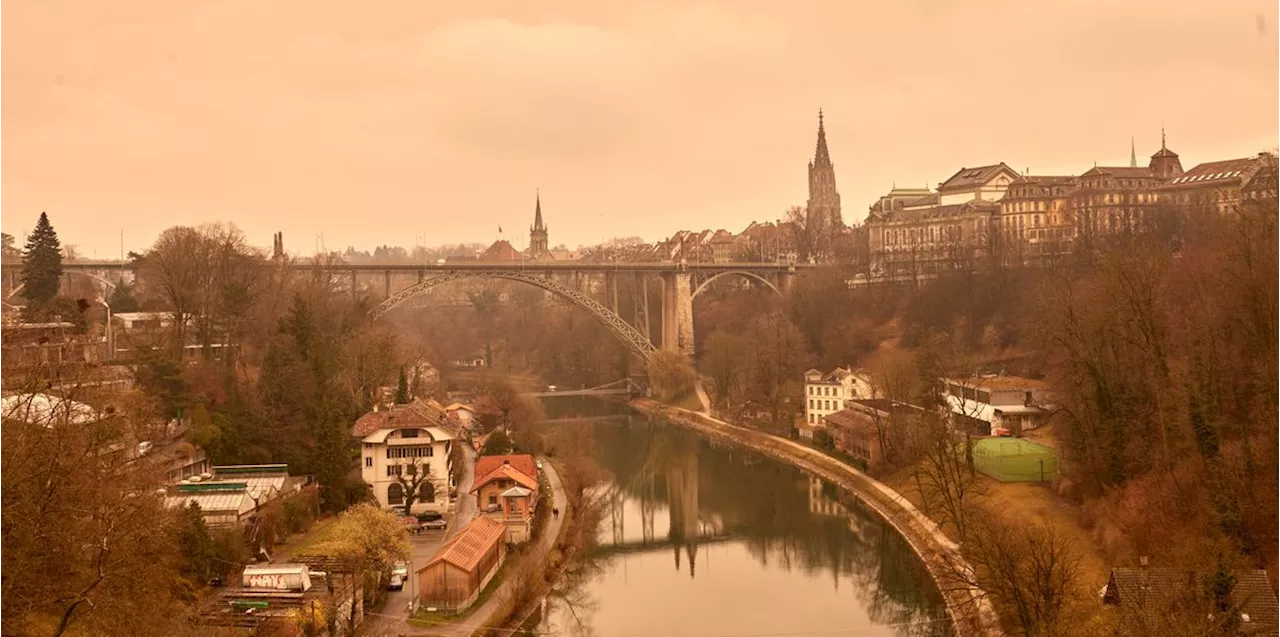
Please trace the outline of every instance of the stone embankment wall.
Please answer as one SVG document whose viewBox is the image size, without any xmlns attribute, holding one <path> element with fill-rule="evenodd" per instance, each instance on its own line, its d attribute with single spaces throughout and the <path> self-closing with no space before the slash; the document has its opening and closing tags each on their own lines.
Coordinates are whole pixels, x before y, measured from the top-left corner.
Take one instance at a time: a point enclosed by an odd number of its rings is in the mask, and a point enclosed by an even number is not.
<svg viewBox="0 0 1280 637">
<path fill-rule="evenodd" d="M 917 510 L 909 501 L 892 489 L 853 467 L 813 449 L 783 438 L 647 399 L 637 399 L 631 403 L 638 410 L 712 437 L 748 448 L 803 469 L 848 491 L 874 510 L 903 536 L 925 565 L 941 591 L 957 637 L 996 637 L 1004 635 L 997 616 L 983 592 L 976 588 L 959 584 L 952 574 L 955 564 L 964 565 L 958 546 L 937 529 L 937 524 Z"/>
</svg>

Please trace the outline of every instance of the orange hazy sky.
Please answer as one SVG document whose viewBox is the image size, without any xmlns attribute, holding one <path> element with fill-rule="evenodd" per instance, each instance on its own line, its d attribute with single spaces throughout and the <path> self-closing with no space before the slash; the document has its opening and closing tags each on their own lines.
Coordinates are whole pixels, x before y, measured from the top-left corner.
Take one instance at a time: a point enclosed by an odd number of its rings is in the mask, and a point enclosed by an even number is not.
<svg viewBox="0 0 1280 637">
<path fill-rule="evenodd" d="M 818 107 L 824 108 L 846 222 L 861 222 L 871 201 L 893 185 L 933 186 L 961 167 L 1001 162 L 1042 174 L 1078 173 L 1097 163 L 1127 164 L 1132 135 L 1142 161 L 1159 147 L 1161 125 L 1185 165 L 1253 154 L 1277 146 L 1277 7 L 1274 0 L 1130 1 L 901 0 L 890 2 L 792 0 L 494 1 L 477 2 L 306 0 L 11 0 L 3 4 L 3 230 L 20 237 L 47 210 L 62 239 L 87 256 L 117 256 L 122 229 L 126 250 L 144 250 L 168 225 L 234 221 L 256 245 L 269 246 L 271 233 L 283 230 L 289 251 L 309 255 L 323 231 L 327 248 L 493 241 L 500 225 L 517 247 L 524 245 L 538 187 L 553 244 L 590 244 L 612 236 L 665 237 L 682 228 L 741 228 L 804 202 Z"/>
</svg>

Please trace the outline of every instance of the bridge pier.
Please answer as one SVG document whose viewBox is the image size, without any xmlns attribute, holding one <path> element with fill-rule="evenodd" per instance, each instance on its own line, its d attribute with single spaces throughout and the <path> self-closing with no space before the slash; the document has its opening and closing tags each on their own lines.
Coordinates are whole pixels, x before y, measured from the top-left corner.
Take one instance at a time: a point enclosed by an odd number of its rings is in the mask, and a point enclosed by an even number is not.
<svg viewBox="0 0 1280 637">
<path fill-rule="evenodd" d="M 663 287 L 661 350 L 676 352 L 692 357 L 694 353 L 694 340 L 692 306 L 691 274 L 683 272 L 662 273 Z"/>
<path fill-rule="evenodd" d="M 793 269 L 783 272 L 779 272 L 776 276 L 776 286 L 783 295 L 789 295 L 793 287 L 795 276 L 794 267 Z"/>
</svg>

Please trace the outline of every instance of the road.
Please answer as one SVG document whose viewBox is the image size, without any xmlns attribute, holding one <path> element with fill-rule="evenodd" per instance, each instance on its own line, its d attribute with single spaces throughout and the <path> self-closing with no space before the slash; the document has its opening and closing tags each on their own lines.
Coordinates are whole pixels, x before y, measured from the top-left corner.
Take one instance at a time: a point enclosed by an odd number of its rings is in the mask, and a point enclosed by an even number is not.
<svg viewBox="0 0 1280 637">
<path fill-rule="evenodd" d="M 485 623 L 510 594 L 511 580 L 501 582 L 497 590 L 493 592 L 482 606 L 470 613 L 461 623 L 434 628 L 428 634 L 452 637 L 469 637 Z M 540 560 L 548 553 L 558 539 L 564 518 L 563 516 L 553 516 L 549 521 L 536 546 L 523 558 Z M 561 480 L 552 463 L 540 456 L 538 459 L 552 489 L 552 506 L 564 511 L 567 505 L 567 500 Z"/>
<path fill-rule="evenodd" d="M 417 584 L 416 569 L 421 568 L 439 549 L 445 541 L 460 531 L 475 515 L 475 498 L 469 493 L 474 480 L 474 465 L 476 453 L 469 445 L 463 445 L 464 469 L 457 490 L 458 496 L 455 510 L 446 531 L 427 531 L 410 536 L 411 554 L 409 571 L 410 577 L 401 591 L 389 591 L 387 600 L 380 611 L 366 614 L 367 618 L 360 628 L 361 635 L 397 635 L 404 634 L 411 630 L 405 621 L 409 615 L 409 605 L 415 594 Z"/>
</svg>

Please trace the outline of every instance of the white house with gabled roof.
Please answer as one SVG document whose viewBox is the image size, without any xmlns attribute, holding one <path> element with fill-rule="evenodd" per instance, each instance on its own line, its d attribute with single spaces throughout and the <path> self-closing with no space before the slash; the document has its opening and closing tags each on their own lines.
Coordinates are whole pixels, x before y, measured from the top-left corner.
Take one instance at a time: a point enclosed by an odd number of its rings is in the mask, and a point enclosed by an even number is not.
<svg viewBox="0 0 1280 637">
<path fill-rule="evenodd" d="M 368 412 L 358 420 L 353 429 L 353 437 L 359 439 L 361 450 L 361 476 L 381 506 L 403 511 L 407 492 L 421 481 L 415 477 L 420 470 L 426 472 L 430 496 L 424 499 L 421 487 L 417 487 L 410 514 L 432 511 L 444 512 L 448 509 L 452 475 L 451 450 L 460 430 L 438 401 L 417 399 L 411 403 Z"/>
</svg>

